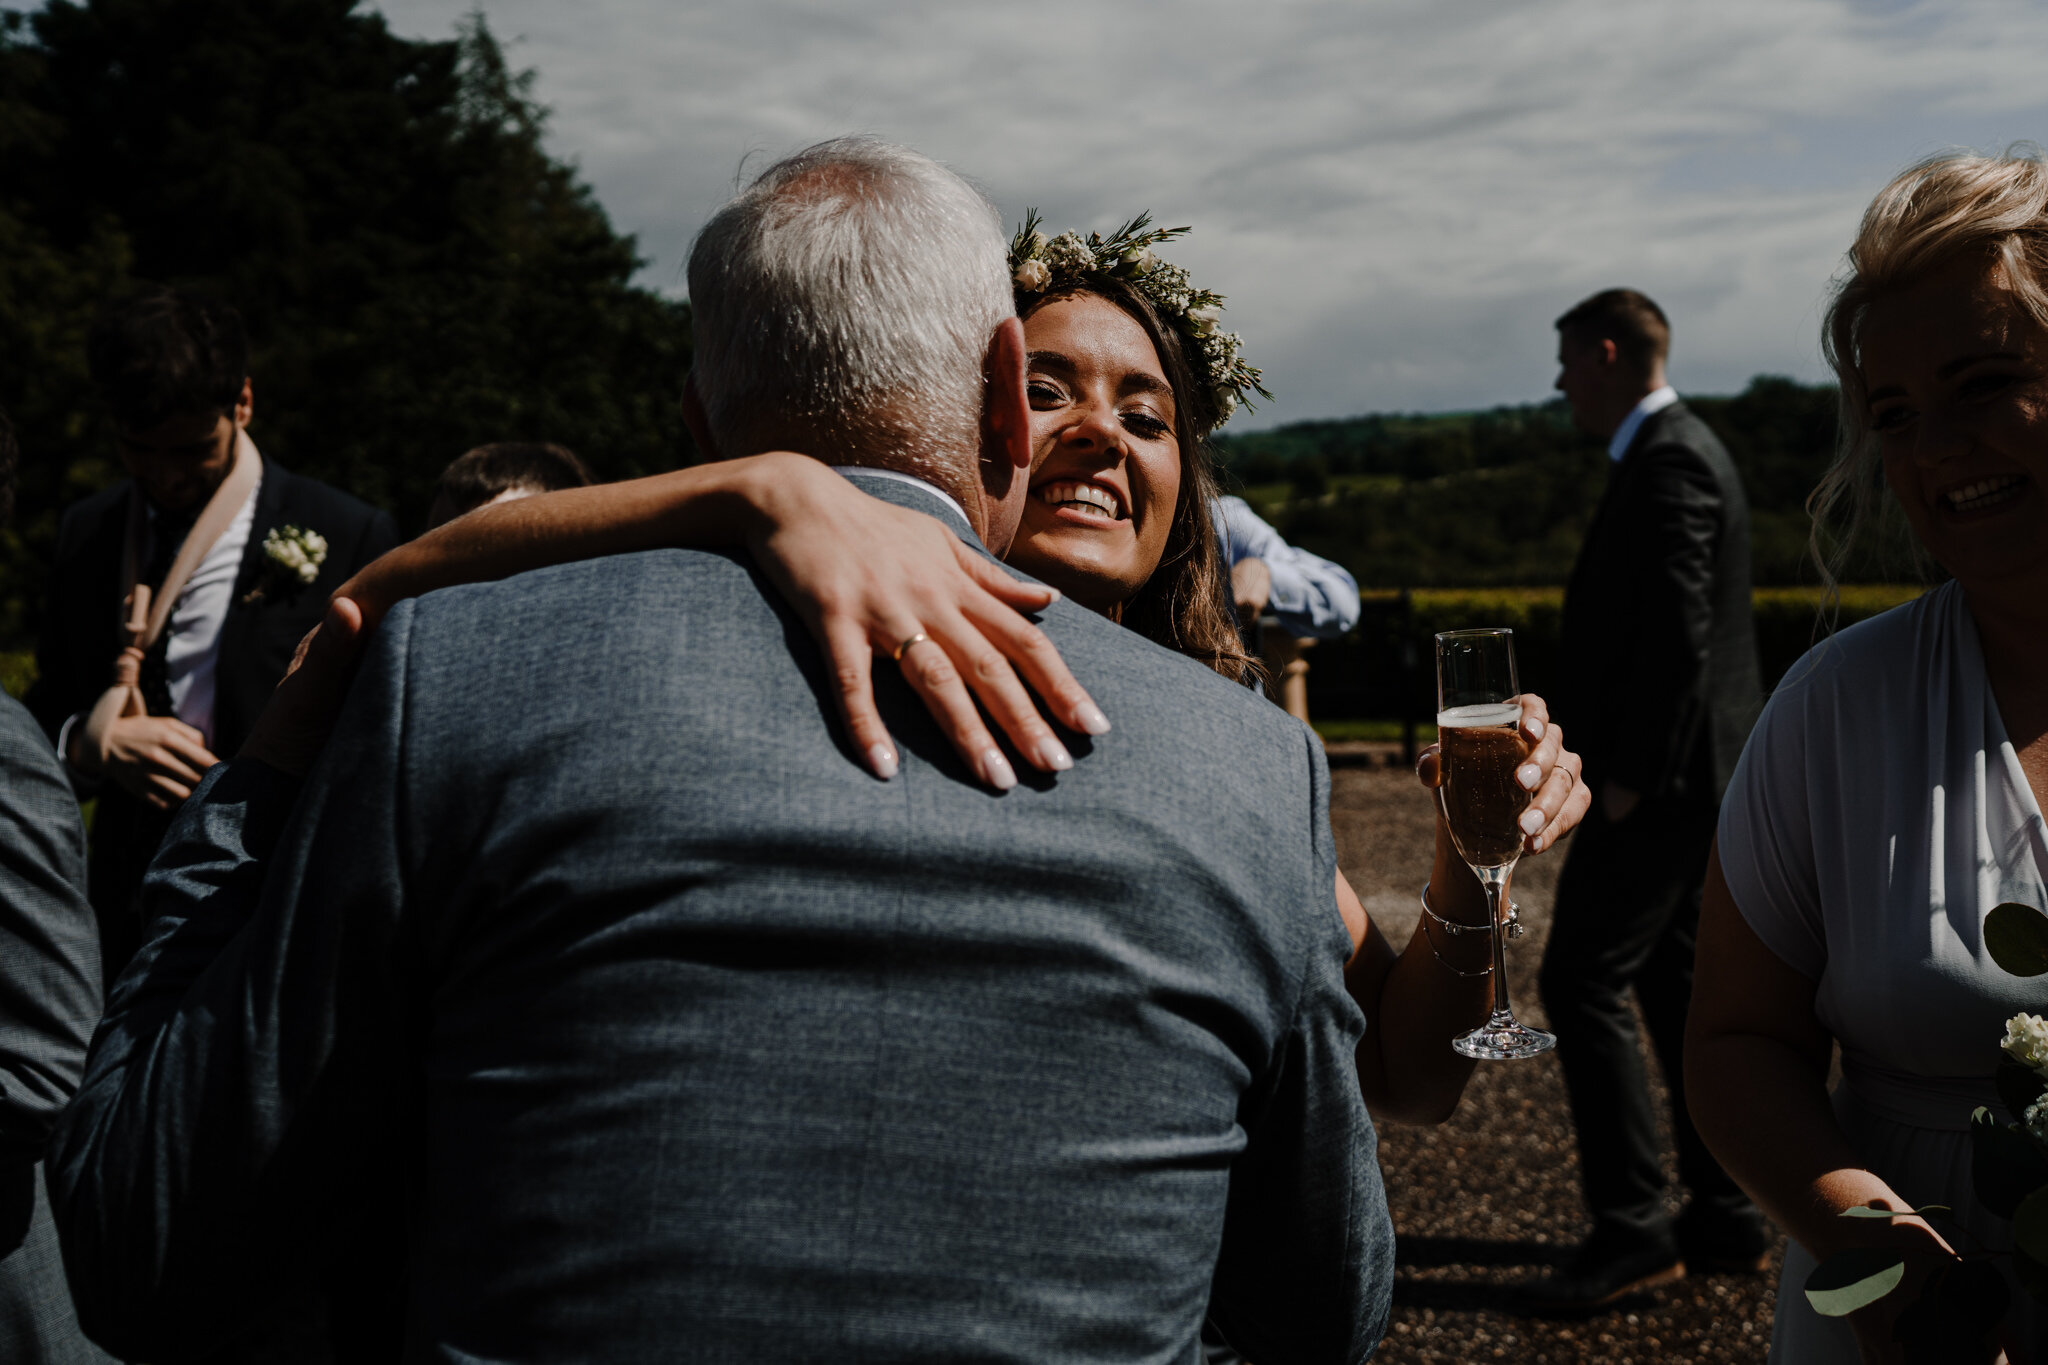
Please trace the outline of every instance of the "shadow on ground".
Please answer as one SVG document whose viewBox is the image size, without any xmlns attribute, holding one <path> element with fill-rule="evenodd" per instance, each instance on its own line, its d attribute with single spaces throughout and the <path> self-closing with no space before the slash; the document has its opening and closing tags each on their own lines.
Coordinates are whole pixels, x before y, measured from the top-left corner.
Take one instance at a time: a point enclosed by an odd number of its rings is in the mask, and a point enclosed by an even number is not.
<svg viewBox="0 0 2048 1365">
<path fill-rule="evenodd" d="M 1573 1318 L 1529 1318 L 1514 1312 L 1520 1286 L 1562 1262 L 1588 1230 L 1579 1195 L 1577 1156 L 1560 1072 L 1553 1055 L 1524 1061 L 1480 1064 L 1457 1115 L 1438 1129 L 1382 1125 L 1380 1155 L 1399 1240 L 1393 1327 L 1375 1360 L 1386 1362 L 1600 1362 L 1607 1365 L 1761 1361 L 1768 1351 L 1778 1256 L 1764 1275 L 1691 1277 L 1596 1315 Z M 1427 797 L 1404 769 L 1346 768 L 1333 773 L 1332 817 L 1343 866 L 1370 912 L 1397 945 L 1405 943 L 1420 912 L 1417 898 L 1430 864 L 1433 814 Z M 1535 1024 L 1544 1022 L 1534 983 L 1548 931 L 1551 900 L 1563 848 L 1518 868 L 1513 890 L 1529 932 L 1510 948 L 1510 994 L 1515 1010 Z"/>
</svg>

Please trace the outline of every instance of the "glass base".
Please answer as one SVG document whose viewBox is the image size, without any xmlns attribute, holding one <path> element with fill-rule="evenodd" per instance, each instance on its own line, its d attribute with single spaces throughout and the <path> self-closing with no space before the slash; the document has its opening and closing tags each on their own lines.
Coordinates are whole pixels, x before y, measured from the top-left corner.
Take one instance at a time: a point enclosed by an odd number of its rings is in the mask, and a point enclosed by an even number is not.
<svg viewBox="0 0 2048 1365">
<path fill-rule="evenodd" d="M 1453 1050 L 1467 1057 L 1492 1060 L 1510 1060 L 1531 1057 L 1552 1049 L 1556 1042 L 1555 1035 L 1519 1023 L 1510 1018 L 1497 1017 L 1486 1024 L 1452 1040 Z"/>
</svg>

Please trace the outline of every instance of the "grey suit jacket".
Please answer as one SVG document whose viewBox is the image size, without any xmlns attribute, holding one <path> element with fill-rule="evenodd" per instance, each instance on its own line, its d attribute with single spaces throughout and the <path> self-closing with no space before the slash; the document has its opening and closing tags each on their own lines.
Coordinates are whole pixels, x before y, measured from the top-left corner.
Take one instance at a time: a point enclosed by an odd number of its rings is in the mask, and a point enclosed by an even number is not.
<svg viewBox="0 0 2048 1365">
<path fill-rule="evenodd" d="M 85 896 L 85 834 L 71 789 L 47 738 L 21 704 L 0 693 L 0 1360 L 10 1365 L 69 1365 L 106 1360 L 81 1334 L 68 1293 L 40 1166 L 51 1133 L 78 1083 L 100 1007 L 100 968 L 95 921 Z"/>
<path fill-rule="evenodd" d="M 1353 1054 L 1364 1023 L 1340 979 L 1349 944 L 1334 906 L 1326 772 L 1315 738 L 1268 703 L 1082 609 L 1056 603 L 1043 625 L 1116 723 L 1069 771 L 998 796 L 976 785 L 892 669 L 877 697 L 905 758 L 894 781 L 876 782 L 845 752 L 820 654 L 743 557 L 674 551 L 619 557 L 431 595 L 394 612 L 379 632 L 328 753 L 301 795 L 260 764 L 228 764 L 187 804 L 145 887 L 152 937 L 120 983 L 53 1162 L 52 1186 L 87 1329 L 114 1348 L 167 1360 L 213 1348 L 318 1259 L 340 1217 L 402 1187 L 412 1357 L 502 1361 L 837 1360 L 1193 1361 L 1205 1309 L 1260 1362 L 1361 1360 L 1384 1330 L 1393 1244 Z M 937 513 L 924 490 L 865 480 L 875 495 Z"/>
</svg>

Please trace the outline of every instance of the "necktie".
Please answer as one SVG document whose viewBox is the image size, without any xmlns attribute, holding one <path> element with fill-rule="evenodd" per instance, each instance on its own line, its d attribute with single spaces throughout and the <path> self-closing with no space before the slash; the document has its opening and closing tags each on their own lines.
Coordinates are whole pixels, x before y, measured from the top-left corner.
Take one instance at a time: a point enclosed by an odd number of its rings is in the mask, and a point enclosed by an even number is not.
<svg viewBox="0 0 2048 1365">
<path fill-rule="evenodd" d="M 193 523 L 192 518 L 180 518 L 158 511 L 154 517 L 152 554 L 140 577 L 154 592 L 161 587 Z M 144 656 L 141 666 L 139 686 L 150 715 L 167 716 L 173 713 L 168 683 L 167 662 L 168 643 L 175 629 L 168 621 L 166 628 Z"/>
</svg>

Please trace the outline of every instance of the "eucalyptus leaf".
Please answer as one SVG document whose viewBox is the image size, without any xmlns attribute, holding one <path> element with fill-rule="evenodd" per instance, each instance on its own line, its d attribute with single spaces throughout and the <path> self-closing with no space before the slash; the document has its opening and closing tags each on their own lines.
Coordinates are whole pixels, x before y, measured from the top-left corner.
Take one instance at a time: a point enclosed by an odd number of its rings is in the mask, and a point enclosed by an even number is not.
<svg viewBox="0 0 2048 1365">
<path fill-rule="evenodd" d="M 1903 1257 L 1897 1252 L 1879 1248 L 1854 1248 L 1829 1257 L 1808 1276 L 1803 1290 L 1817 1314 L 1832 1317 L 1846 1316 L 1882 1298 L 1897 1288 L 1904 1276 L 1905 1268 Z"/>
<path fill-rule="evenodd" d="M 2007 902 L 1997 906 L 1986 917 L 1983 927 L 1985 945 L 1996 963 L 2007 973 L 2022 977 L 2038 976 L 2048 972 L 2048 918 L 2035 908 L 2021 903 Z"/>
<path fill-rule="evenodd" d="M 1953 1211 L 1948 1205 L 1930 1204 L 1915 1209 L 1894 1210 L 1865 1206 L 1855 1206 L 1844 1210 L 1837 1216 L 1858 1219 L 1887 1219 L 1916 1215 L 1924 1217 L 1940 1214 L 1948 1214 Z"/>
<path fill-rule="evenodd" d="M 2011 1217 L 2022 1201 L 2048 1183 L 2048 1161 L 2037 1145 L 2018 1130 L 2000 1121 L 1981 1106 L 1973 1115 L 1971 1124 L 1973 1185 L 1980 1204 L 1997 1217 Z"/>
</svg>

